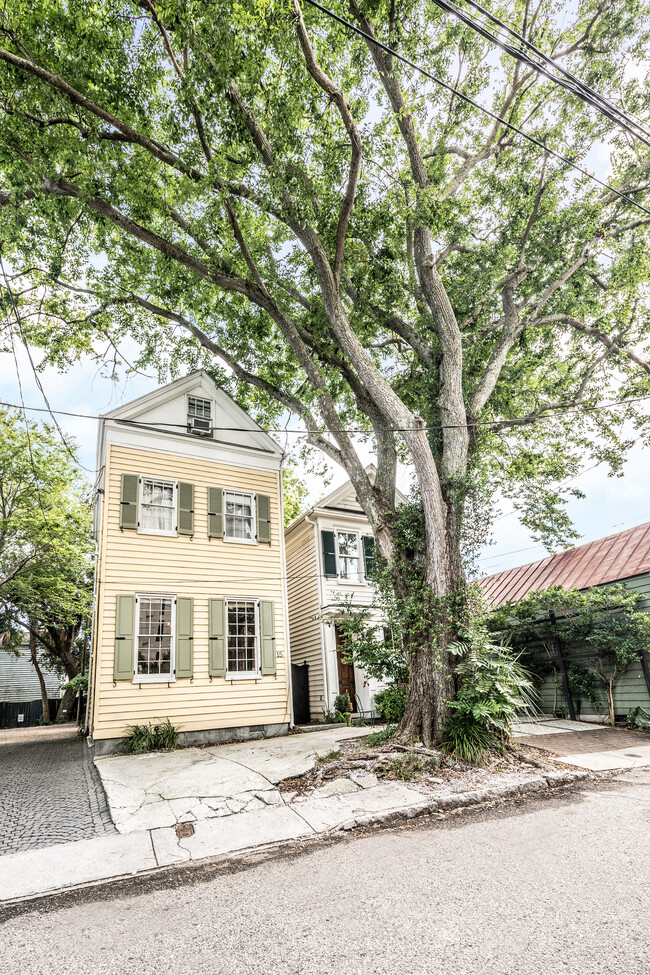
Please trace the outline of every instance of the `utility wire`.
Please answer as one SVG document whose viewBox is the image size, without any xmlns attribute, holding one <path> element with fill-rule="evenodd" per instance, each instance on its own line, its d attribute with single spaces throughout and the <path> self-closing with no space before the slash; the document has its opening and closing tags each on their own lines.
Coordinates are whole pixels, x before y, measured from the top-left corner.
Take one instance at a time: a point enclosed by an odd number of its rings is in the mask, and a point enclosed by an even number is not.
<svg viewBox="0 0 650 975">
<path fill-rule="evenodd" d="M 329 9 L 316 0 L 304 0 L 309 4 L 367 41 L 373 44 L 446 90 L 511 130 L 542 150 L 593 181 L 608 191 L 650 216 L 650 210 L 629 196 L 592 174 L 564 155 L 548 147 L 540 140 L 530 135 L 512 123 L 483 106 L 455 87 L 417 64 Z"/>
<path fill-rule="evenodd" d="M 139 421 L 97 414 L 85 414 L 76 412 L 34 407 L 25 407 L 31 412 L 41 412 L 85 419 L 107 419 L 124 425 L 148 428 L 162 427 L 187 430 L 187 424 L 158 421 Z M 627 398 L 593 406 L 574 406 L 563 409 L 549 410 L 530 422 L 539 422 L 553 416 L 562 416 L 577 412 L 587 413 L 604 411 L 620 406 L 650 400 L 650 393 L 642 396 Z M 408 427 L 389 427 L 391 431 L 396 433 L 415 432 L 433 432 L 446 429 L 471 429 L 484 426 L 489 427 L 504 423 L 528 419 L 524 416 L 500 420 L 487 420 L 464 424 L 453 424 L 427 425 Z M 211 426 L 213 432 L 230 432 L 258 434 L 284 433 L 300 435 L 305 435 L 309 432 L 305 429 L 284 427 L 252 428 Z M 337 428 L 331 432 L 324 428 L 322 432 L 358 434 L 366 434 L 370 432 L 361 428 Z M 0 406 L 22 410 L 23 406 L 5 401 L 0 401 Z"/>
<path fill-rule="evenodd" d="M 483 14 L 502 29 L 506 31 L 541 59 L 543 63 L 534 60 L 524 51 L 505 42 L 471 17 L 449 0 L 432 0 L 440 9 L 451 14 L 489 41 L 521 63 L 531 68 L 541 75 L 577 97 L 650 148 L 650 132 L 607 99 L 588 86 L 553 59 L 546 55 L 524 37 L 473 0 L 465 0 L 468 5 Z M 549 68 L 560 73 L 562 77 L 557 77 Z"/>
<path fill-rule="evenodd" d="M 468 5 L 482 13 L 493 22 L 504 29 L 537 55 L 546 63 L 554 67 L 557 71 L 607 107 L 638 128 L 644 135 L 650 139 L 650 131 L 629 113 L 624 112 L 604 96 L 598 93 L 588 85 L 579 79 L 559 62 L 547 55 L 531 42 L 487 10 L 475 0 L 464 0 Z"/>
<path fill-rule="evenodd" d="M 12 289 L 9 283 L 4 263 L 0 253 L 0 269 L 4 278 L 5 286 L 11 300 L 11 304 L 16 321 L 34 376 L 37 385 L 46 405 L 46 409 L 53 421 L 63 445 L 73 462 L 89 473 L 95 473 L 95 471 L 88 468 L 80 462 L 74 451 L 70 446 L 53 412 L 34 363 L 29 346 L 22 328 L 22 324 L 19 312 Z M 22 401 L 22 385 L 20 381 L 20 375 L 18 362 L 14 347 L 14 357 L 21 396 Z M 13 347 L 13 329 L 9 321 L 12 338 L 12 349 Z M 23 410 L 25 409 L 23 400 Z"/>
</svg>

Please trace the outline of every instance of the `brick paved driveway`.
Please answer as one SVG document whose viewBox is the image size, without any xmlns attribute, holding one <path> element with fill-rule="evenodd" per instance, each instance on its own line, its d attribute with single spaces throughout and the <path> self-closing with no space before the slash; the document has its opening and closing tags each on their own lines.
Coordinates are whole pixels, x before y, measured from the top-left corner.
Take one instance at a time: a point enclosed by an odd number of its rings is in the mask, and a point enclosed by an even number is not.
<svg viewBox="0 0 650 975">
<path fill-rule="evenodd" d="M 0 856 L 91 837 L 115 831 L 108 812 L 102 786 L 83 738 L 75 734 L 77 727 L 55 727 L 0 732 Z"/>
</svg>

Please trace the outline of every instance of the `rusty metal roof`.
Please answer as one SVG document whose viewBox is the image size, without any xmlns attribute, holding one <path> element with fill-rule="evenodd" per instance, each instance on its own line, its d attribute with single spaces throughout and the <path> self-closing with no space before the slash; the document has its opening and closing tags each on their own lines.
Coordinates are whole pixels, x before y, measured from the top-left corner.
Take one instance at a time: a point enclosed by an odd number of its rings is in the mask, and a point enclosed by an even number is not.
<svg viewBox="0 0 650 975">
<path fill-rule="evenodd" d="M 635 527 L 545 558 L 541 560 L 484 577 L 480 581 L 487 603 L 494 608 L 510 601 L 519 601 L 532 591 L 559 585 L 566 589 L 584 589 L 597 585 L 611 583 L 636 576 L 650 571 L 650 521 Z"/>
</svg>

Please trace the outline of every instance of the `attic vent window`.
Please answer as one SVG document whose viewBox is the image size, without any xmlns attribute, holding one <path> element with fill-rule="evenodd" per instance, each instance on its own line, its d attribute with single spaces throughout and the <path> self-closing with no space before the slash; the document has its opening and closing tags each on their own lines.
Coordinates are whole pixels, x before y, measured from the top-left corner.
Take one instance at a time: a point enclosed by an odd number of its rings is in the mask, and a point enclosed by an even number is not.
<svg viewBox="0 0 650 975">
<path fill-rule="evenodd" d="M 212 433 L 211 400 L 194 397 L 188 397 L 188 429 L 190 433 L 201 436 L 211 436 Z"/>
</svg>

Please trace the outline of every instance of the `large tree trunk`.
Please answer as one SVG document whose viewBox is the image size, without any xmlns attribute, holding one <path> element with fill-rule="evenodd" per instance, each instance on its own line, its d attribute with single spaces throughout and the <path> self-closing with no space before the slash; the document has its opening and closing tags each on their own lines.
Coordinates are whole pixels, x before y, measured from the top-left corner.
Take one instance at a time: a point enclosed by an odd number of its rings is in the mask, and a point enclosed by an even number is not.
<svg viewBox="0 0 650 975">
<path fill-rule="evenodd" d="M 72 647 L 76 638 L 78 630 L 71 628 L 67 631 L 63 631 L 62 635 L 62 641 L 59 652 L 60 659 L 65 669 L 69 681 L 78 675 L 79 670 L 72 651 Z M 64 693 L 64 695 L 60 702 L 56 717 L 56 723 L 60 723 L 66 721 L 71 720 L 73 716 L 73 703 L 77 692 L 68 688 Z"/>
<path fill-rule="evenodd" d="M 449 643 L 458 639 L 459 628 L 467 619 L 466 585 L 460 550 L 460 518 L 454 504 L 447 504 L 447 528 L 444 538 L 439 539 L 435 573 L 429 564 L 429 546 L 425 546 L 425 553 L 397 548 L 392 571 L 398 601 L 401 605 L 404 622 L 404 637 L 409 667 L 409 692 L 406 710 L 398 731 L 399 738 L 404 741 L 419 737 L 428 748 L 440 737 L 449 715 L 447 702 L 456 697 L 452 655 L 448 651 Z M 447 585 L 439 584 L 441 574 Z"/>
<path fill-rule="evenodd" d="M 38 662 L 36 651 L 36 635 L 30 630 L 29 640 L 30 654 L 31 661 L 36 671 L 40 686 L 42 705 L 42 724 L 50 724 L 49 704 L 47 690 L 43 675 Z"/>
<path fill-rule="evenodd" d="M 58 723 L 62 723 L 73 719 L 73 707 L 75 696 L 77 692 L 71 689 L 66 689 L 63 696 L 60 701 L 55 721 Z"/>
</svg>

